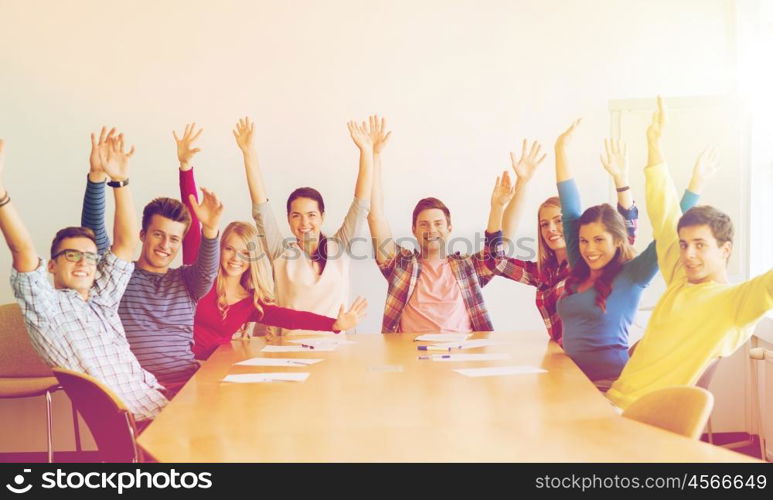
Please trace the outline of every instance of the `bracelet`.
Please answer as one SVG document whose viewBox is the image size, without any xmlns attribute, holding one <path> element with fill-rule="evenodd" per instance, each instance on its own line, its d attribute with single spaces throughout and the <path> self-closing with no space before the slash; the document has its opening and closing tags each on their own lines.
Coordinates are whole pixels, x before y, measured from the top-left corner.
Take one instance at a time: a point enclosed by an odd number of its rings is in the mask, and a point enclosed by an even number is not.
<svg viewBox="0 0 773 500">
<path fill-rule="evenodd" d="M 616 187 L 616 191 L 619 193 L 626 191 L 630 189 L 630 186 L 623 186 L 625 187 L 617 188 Z"/>
<path fill-rule="evenodd" d="M 108 182 L 107 183 L 108 186 L 115 188 L 126 186 L 130 183 L 128 177 L 127 179 L 120 181 L 116 181 L 112 180 Z"/>
<path fill-rule="evenodd" d="M 11 200 L 11 199 L 7 191 L 6 192 L 5 196 L 1 199 L 0 200 L 0 207 L 7 205 Z"/>
</svg>

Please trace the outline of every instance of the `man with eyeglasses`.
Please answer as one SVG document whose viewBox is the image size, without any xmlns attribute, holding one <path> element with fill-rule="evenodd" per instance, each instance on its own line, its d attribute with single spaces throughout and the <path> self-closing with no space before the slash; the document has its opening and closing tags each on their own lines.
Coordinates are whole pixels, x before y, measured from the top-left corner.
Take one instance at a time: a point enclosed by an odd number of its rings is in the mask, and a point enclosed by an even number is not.
<svg viewBox="0 0 773 500">
<path fill-rule="evenodd" d="M 123 136 L 119 135 L 100 145 L 99 150 L 106 171 L 114 183 L 115 205 L 114 244 L 102 257 L 98 257 L 94 232 L 84 227 L 69 227 L 59 231 L 51 244 L 51 258 L 47 264 L 38 255 L 28 232 L 10 201 L 10 197 L 0 179 L 0 227 L 12 254 L 11 286 L 20 305 L 32 345 L 48 364 L 89 374 L 104 383 L 124 402 L 140 425 L 155 416 L 168 403 L 156 378 L 142 367 L 130 349 L 118 312 L 119 303 L 134 269 L 131 259 L 137 243 L 137 221 L 128 184 L 128 160 L 135 148 L 124 153 Z M 4 143 L 0 139 L 0 174 L 4 163 Z M 54 276 L 54 287 L 48 281 L 46 270 Z"/>
</svg>

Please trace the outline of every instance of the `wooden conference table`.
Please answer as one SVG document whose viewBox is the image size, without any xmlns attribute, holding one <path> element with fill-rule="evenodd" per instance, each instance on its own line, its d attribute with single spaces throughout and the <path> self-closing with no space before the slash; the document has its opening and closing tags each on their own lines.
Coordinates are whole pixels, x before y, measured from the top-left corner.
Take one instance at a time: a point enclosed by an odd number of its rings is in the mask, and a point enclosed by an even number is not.
<svg viewBox="0 0 773 500">
<path fill-rule="evenodd" d="M 548 342 L 543 331 L 510 333 L 476 334 L 472 337 L 508 340 L 507 344 L 457 351 L 461 353 L 506 352 L 513 356 L 508 361 L 446 362 L 420 360 L 413 334 L 362 334 L 346 336 L 356 344 L 341 345 L 334 352 L 282 353 L 259 353 L 266 343 L 261 339 L 238 340 L 219 348 L 138 439 L 140 446 L 161 462 L 358 461 L 377 462 L 385 461 L 632 462 L 725 462 L 752 461 L 749 457 L 621 417 L 556 343 Z M 220 382 L 227 373 L 298 371 L 311 373 L 307 381 L 240 384 Z M 542 368 L 548 373 L 470 378 L 452 370 L 456 368 L 522 364 Z M 323 358 L 321 363 L 295 368 L 232 366 L 236 362 L 257 356 Z M 270 343 L 281 345 L 299 337 L 283 337 Z"/>
</svg>

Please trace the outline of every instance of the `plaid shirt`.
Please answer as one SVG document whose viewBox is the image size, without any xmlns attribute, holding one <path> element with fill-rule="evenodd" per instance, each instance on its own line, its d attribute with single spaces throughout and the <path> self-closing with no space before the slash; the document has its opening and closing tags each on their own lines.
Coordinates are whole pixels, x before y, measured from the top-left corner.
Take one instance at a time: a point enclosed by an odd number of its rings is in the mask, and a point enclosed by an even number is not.
<svg viewBox="0 0 773 500">
<path fill-rule="evenodd" d="M 546 261 L 541 273 L 536 262 L 517 259 L 507 257 L 497 261 L 489 260 L 489 263 L 497 262 L 492 270 L 496 274 L 518 282 L 536 287 L 536 305 L 542 317 L 551 340 L 563 345 L 562 328 L 561 320 L 557 312 L 557 302 L 563 294 L 565 286 L 565 281 L 570 272 L 567 260 L 559 264 L 554 258 Z M 634 205 L 627 210 L 618 204 L 617 209 L 625 221 L 629 243 L 634 244 L 638 223 L 638 208 Z"/>
<path fill-rule="evenodd" d="M 497 261 L 504 256 L 500 232 L 492 234 L 486 233 L 486 243 L 483 250 L 473 255 L 462 256 L 459 252 L 447 257 L 452 271 L 461 290 L 462 297 L 474 331 L 492 331 L 493 327 L 482 294 L 482 289 L 495 275 L 492 269 L 497 266 Z M 403 311 L 415 289 L 421 270 L 420 253 L 416 250 L 412 251 L 397 244 L 395 255 L 388 261 L 378 266 L 388 283 L 388 288 L 382 323 L 382 333 L 391 333 L 398 331 Z"/>
<path fill-rule="evenodd" d="M 132 274 L 134 264 L 119 259 L 109 251 L 98 261 L 97 276 L 86 302 L 74 289 L 54 289 L 48 280 L 44 258 L 34 271 L 22 273 L 11 270 L 11 285 L 22 312 L 32 345 L 49 366 L 57 366 L 88 374 L 98 379 L 112 389 L 138 420 L 153 418 L 167 403 L 154 376 L 143 369 L 130 349 L 118 313 L 119 302 Z"/>
</svg>

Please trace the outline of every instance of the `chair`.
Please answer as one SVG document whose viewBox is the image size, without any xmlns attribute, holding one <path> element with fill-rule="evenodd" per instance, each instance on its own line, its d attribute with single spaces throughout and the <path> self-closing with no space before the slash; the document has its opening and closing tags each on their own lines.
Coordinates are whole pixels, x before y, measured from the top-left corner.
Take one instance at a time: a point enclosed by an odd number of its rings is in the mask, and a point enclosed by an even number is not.
<svg viewBox="0 0 773 500">
<path fill-rule="evenodd" d="M 717 358 L 708 365 L 697 381 L 695 385 L 700 388 L 708 390 L 721 358 Z M 711 420 L 711 414 L 707 421 L 706 430 L 709 443 L 714 444 Z"/>
<path fill-rule="evenodd" d="M 756 428 L 759 435 L 758 445 L 759 444 L 760 457 L 763 461 L 767 461 L 766 442 L 764 423 L 760 401 L 759 391 L 758 370 L 755 361 L 760 361 L 773 363 L 773 351 L 764 349 L 760 347 L 755 347 L 750 349 L 749 356 L 753 363 L 752 368 L 751 376 L 753 398 L 754 402 L 754 408 L 756 416 Z"/>
<path fill-rule="evenodd" d="M 137 431 L 133 416 L 120 399 L 106 386 L 94 377 L 78 372 L 61 368 L 53 368 L 53 372 L 64 390 L 86 422 L 96 443 L 101 461 L 108 462 L 138 462 L 140 458 L 139 451 L 135 439 Z"/>
<path fill-rule="evenodd" d="M 635 401 L 623 412 L 623 416 L 640 422 L 658 427 L 694 439 L 699 438 L 705 426 L 713 405 L 713 395 L 708 391 L 699 387 L 678 386 L 660 389 L 647 394 Z"/>
<path fill-rule="evenodd" d="M 52 410 L 51 393 L 61 388 L 51 370 L 41 359 L 30 342 L 19 305 L 15 303 L 0 305 L 0 398 L 20 398 L 45 396 L 46 408 L 47 454 L 49 464 L 53 461 L 52 420 Z"/>
</svg>

